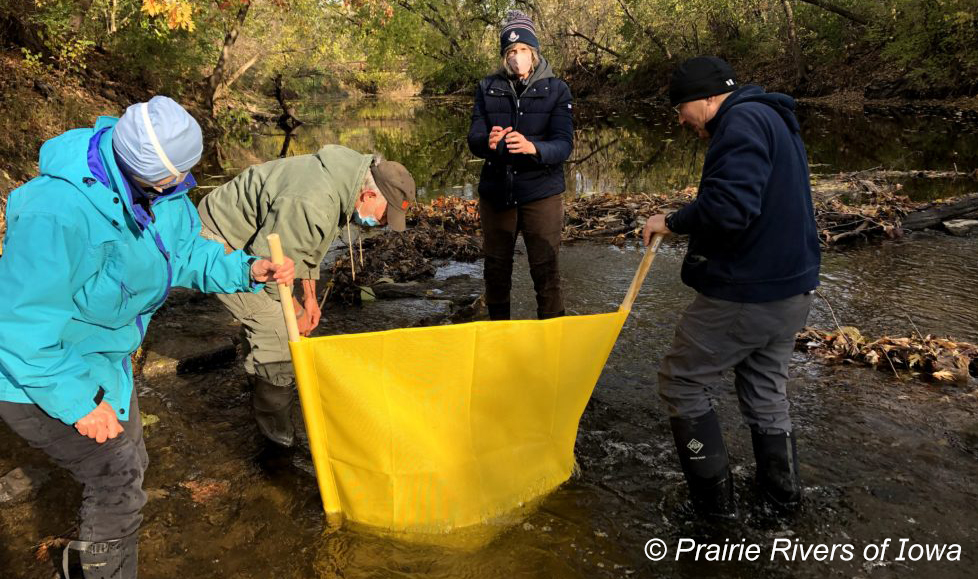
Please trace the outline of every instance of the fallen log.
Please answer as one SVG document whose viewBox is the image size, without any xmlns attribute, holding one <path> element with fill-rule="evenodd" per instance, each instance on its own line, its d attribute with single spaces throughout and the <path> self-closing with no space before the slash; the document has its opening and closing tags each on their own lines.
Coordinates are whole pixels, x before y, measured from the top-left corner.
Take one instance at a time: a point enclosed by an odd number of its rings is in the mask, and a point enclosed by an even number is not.
<svg viewBox="0 0 978 579">
<path fill-rule="evenodd" d="M 925 208 L 909 213 L 901 222 L 901 228 L 908 230 L 919 230 L 937 226 L 946 220 L 966 215 L 973 212 L 978 211 L 978 193 L 974 193 L 942 202 L 937 202 L 930 204 Z"/>
<path fill-rule="evenodd" d="M 881 179 L 886 180 L 906 178 L 923 179 L 959 179 L 966 178 L 978 180 L 978 169 L 969 172 L 959 171 L 913 170 L 892 170 L 870 169 L 862 171 L 838 173 L 820 173 L 812 174 L 812 179 L 840 180 L 863 179 Z"/>
</svg>

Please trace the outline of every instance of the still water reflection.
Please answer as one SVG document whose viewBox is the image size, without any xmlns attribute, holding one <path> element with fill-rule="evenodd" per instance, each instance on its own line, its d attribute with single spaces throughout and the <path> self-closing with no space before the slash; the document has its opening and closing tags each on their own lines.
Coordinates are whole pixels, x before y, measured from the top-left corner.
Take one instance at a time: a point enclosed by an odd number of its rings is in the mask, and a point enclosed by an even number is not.
<svg viewBox="0 0 978 579">
<path fill-rule="evenodd" d="M 458 97 L 396 100 L 354 99 L 299 103 L 299 115 L 306 123 L 290 135 L 288 154 L 312 153 L 325 143 L 337 143 L 365 152 L 376 152 L 405 164 L 414 174 L 424 196 L 457 195 L 469 197 L 475 194 L 482 162 L 469 152 L 466 142 L 472 102 Z M 594 102 L 582 102 L 575 108 L 575 149 L 566 169 L 568 191 L 577 194 L 596 192 L 659 192 L 696 184 L 706 146 L 687 130 L 679 127 L 672 111 L 660 105 L 636 104 L 625 108 Z M 799 115 L 813 173 L 865 170 L 878 167 L 901 170 L 971 170 L 978 166 L 978 121 L 961 113 L 941 115 L 890 111 L 867 115 L 801 106 Z M 216 185 L 246 166 L 279 157 L 287 135 L 271 127 L 247 141 L 224 146 L 225 170 L 212 170 L 204 185 Z M 938 197 L 977 189 L 972 178 L 953 181 L 907 183 L 909 193 L 920 198 Z"/>
</svg>

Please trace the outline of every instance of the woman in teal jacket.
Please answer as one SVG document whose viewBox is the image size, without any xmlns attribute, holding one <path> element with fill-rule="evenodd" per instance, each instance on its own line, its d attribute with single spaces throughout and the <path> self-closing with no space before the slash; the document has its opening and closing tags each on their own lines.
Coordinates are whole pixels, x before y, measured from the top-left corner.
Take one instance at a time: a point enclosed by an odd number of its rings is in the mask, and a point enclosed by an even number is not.
<svg viewBox="0 0 978 579">
<path fill-rule="evenodd" d="M 10 428 L 70 472 L 84 486 L 79 540 L 69 546 L 79 551 L 84 577 L 136 577 L 137 532 L 146 498 L 141 487 L 147 461 L 129 357 L 144 339 L 146 327 L 172 287 L 194 288 L 208 293 L 256 292 L 267 281 L 291 283 L 295 268 L 289 259 L 282 267 L 239 251 L 226 255 L 221 245 L 200 237 L 200 217 L 185 192 L 196 183 L 188 173 L 202 153 L 201 131 L 195 120 L 173 100 L 159 96 L 130 107 L 120 119 L 100 117 L 94 128 L 72 130 L 44 143 L 40 152 L 40 175 L 11 193 L 7 210 L 8 227 L 0 267 L 0 415 Z"/>
</svg>

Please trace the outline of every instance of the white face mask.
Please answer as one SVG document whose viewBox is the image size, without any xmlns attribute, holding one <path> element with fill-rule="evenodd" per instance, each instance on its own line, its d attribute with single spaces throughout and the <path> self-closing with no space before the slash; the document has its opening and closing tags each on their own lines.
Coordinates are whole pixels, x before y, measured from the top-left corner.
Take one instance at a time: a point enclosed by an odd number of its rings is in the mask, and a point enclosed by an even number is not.
<svg viewBox="0 0 978 579">
<path fill-rule="evenodd" d="M 518 52 L 511 55 L 506 59 L 509 66 L 517 76 L 522 77 L 530 72 L 532 65 L 532 55 L 528 52 Z"/>
</svg>

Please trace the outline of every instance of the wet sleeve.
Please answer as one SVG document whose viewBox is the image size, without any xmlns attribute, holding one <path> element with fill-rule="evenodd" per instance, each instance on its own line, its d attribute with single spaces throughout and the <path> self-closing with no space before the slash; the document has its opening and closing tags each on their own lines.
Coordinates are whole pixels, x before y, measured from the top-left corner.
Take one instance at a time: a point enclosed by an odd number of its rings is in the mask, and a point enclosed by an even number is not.
<svg viewBox="0 0 978 579">
<path fill-rule="evenodd" d="M 557 84 L 559 88 L 556 106 L 551 113 L 548 123 L 548 140 L 533 141 L 538 153 L 539 159 L 542 164 L 551 165 L 562 163 L 569 158 L 573 148 L 573 137 L 572 96 L 570 90 L 565 83 L 561 82 Z"/>
<path fill-rule="evenodd" d="M 733 233 L 743 231 L 761 214 L 762 194 L 773 170 L 772 153 L 763 119 L 756 111 L 728 112 L 732 115 L 722 132 L 710 146 L 708 157 L 714 159 L 705 169 L 696 199 L 675 213 L 670 220 L 671 228 L 675 233 L 684 234 L 705 230 Z"/>
<path fill-rule="evenodd" d="M 89 365 L 69 341 L 64 340 L 65 327 L 73 317 L 80 316 L 72 298 L 84 283 L 81 265 L 89 257 L 84 236 L 73 224 L 63 222 L 61 217 L 48 214 L 23 214 L 8 224 L 4 254 L 0 260 L 0 370 L 9 381 L 49 415 L 71 426 L 96 408 L 94 400 L 100 386 L 92 380 Z"/>
<path fill-rule="evenodd" d="M 489 148 L 488 142 L 490 126 L 489 126 L 482 83 L 480 82 L 477 87 L 471 120 L 470 128 L 467 139 L 470 150 L 475 156 L 484 159 L 495 155 L 497 153 Z"/>
<path fill-rule="evenodd" d="M 174 259 L 174 285 L 178 287 L 190 288 L 209 293 L 223 293 L 254 292 L 262 289 L 263 285 L 251 280 L 250 267 L 254 258 L 239 250 L 226 255 L 224 245 L 200 236 L 201 223 L 198 211 L 189 200 L 185 197 L 188 218 L 190 222 L 187 235 L 182 239 L 179 251 L 173 253 Z"/>
</svg>

